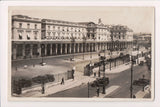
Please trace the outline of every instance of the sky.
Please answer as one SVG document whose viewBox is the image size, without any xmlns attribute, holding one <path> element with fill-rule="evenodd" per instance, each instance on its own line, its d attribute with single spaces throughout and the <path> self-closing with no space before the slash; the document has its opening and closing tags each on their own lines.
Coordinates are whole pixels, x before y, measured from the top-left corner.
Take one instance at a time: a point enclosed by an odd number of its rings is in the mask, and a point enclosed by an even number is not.
<svg viewBox="0 0 160 107">
<path fill-rule="evenodd" d="M 75 22 L 88 22 L 92 21 L 93 22 L 98 23 L 98 19 L 101 18 L 103 24 L 110 25 L 114 24 L 115 25 L 119 24 L 121 25 L 125 25 L 132 29 L 134 32 L 135 33 L 143 32 L 148 33 L 153 33 L 154 29 L 154 8 L 152 7 L 118 7 L 98 6 L 68 6 L 64 7 L 58 6 L 36 6 L 32 7 L 27 6 L 23 7 L 13 6 L 15 7 L 9 7 L 9 12 L 13 15 L 21 14 L 22 15 L 27 15 L 31 17 L 40 18 L 52 19 L 57 20 L 61 20 Z"/>
</svg>

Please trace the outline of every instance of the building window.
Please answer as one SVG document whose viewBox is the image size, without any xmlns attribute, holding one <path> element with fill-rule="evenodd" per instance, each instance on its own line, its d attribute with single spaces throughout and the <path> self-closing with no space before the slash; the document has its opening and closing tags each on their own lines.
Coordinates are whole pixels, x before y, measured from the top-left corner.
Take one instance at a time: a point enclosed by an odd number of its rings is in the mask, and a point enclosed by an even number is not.
<svg viewBox="0 0 160 107">
<path fill-rule="evenodd" d="M 55 26 L 53 26 L 53 31 L 55 28 Z"/>
<path fill-rule="evenodd" d="M 22 28 L 22 23 L 19 23 L 19 28 Z"/>
<path fill-rule="evenodd" d="M 50 36 L 50 32 L 48 32 L 48 36 Z"/>
<path fill-rule="evenodd" d="M 30 35 L 28 33 L 27 35 L 27 39 L 29 40 L 30 39 Z"/>
<path fill-rule="evenodd" d="M 35 24 L 35 29 L 37 29 L 37 24 Z"/>
<path fill-rule="evenodd" d="M 48 26 L 48 30 L 50 30 L 50 26 Z"/>
<path fill-rule="evenodd" d="M 19 39 L 22 39 L 22 35 L 23 34 L 19 33 Z"/>
<path fill-rule="evenodd" d="M 27 24 L 27 28 L 29 29 L 30 28 L 30 24 Z"/>
<path fill-rule="evenodd" d="M 58 30 L 60 30 L 60 27 L 58 27 Z"/>
</svg>

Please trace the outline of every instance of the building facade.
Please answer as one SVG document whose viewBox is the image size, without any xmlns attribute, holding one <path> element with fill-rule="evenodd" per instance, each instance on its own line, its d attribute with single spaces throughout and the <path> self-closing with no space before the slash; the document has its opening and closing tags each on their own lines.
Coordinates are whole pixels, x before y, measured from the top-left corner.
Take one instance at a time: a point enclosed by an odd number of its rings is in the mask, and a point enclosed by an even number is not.
<svg viewBox="0 0 160 107">
<path fill-rule="evenodd" d="M 100 18 L 97 25 L 93 22 L 72 22 L 56 20 L 48 19 L 31 18 L 31 17 L 20 15 L 15 15 L 13 16 L 12 17 L 12 58 L 13 60 L 30 58 L 34 58 L 46 56 L 51 56 L 69 54 L 83 53 L 90 52 L 95 52 L 110 51 L 115 52 L 122 53 L 126 50 L 132 47 L 133 35 L 133 31 L 127 27 L 126 26 L 118 25 L 111 26 L 109 25 L 104 25 L 101 20 Z"/>
</svg>

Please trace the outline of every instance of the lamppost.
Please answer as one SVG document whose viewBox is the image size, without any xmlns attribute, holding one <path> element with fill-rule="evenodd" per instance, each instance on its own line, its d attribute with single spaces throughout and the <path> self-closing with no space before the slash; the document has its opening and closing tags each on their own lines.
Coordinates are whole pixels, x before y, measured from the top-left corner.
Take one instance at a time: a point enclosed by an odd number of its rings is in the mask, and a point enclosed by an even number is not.
<svg viewBox="0 0 160 107">
<path fill-rule="evenodd" d="M 133 98 L 133 85 L 132 87 L 133 79 L 133 59 L 132 55 L 130 55 L 131 67 L 131 78 L 130 91 L 130 98 Z"/>
<path fill-rule="evenodd" d="M 103 82 L 103 88 L 102 86 L 103 90 L 102 94 L 103 94 L 107 93 L 105 91 L 105 84 L 106 86 L 105 81 L 105 58 L 106 60 L 105 55 L 103 58 L 102 56 L 103 68 L 103 80 L 104 84 Z"/>
<path fill-rule="evenodd" d="M 133 57 L 132 52 L 130 55 L 131 68 L 131 78 L 130 91 L 130 98 L 133 98 L 133 65 L 135 62 L 134 58 Z M 134 48 L 131 49 L 134 50 Z"/>
<path fill-rule="evenodd" d="M 90 43 L 89 47 L 90 45 L 90 61 L 92 58 L 92 43 Z"/>
<path fill-rule="evenodd" d="M 105 51 L 105 42 L 104 45 L 104 52 L 103 65 L 103 71 L 104 69 L 103 77 L 105 77 L 105 58 L 106 60 Z"/>
<path fill-rule="evenodd" d="M 99 58 L 99 68 L 98 77 L 100 77 L 100 68 L 101 64 L 100 59 L 100 53 L 98 54 Z"/>
<path fill-rule="evenodd" d="M 103 67 L 103 79 L 102 77 L 103 83 L 102 87 L 103 89 L 102 94 L 105 94 L 105 84 L 106 86 L 105 81 L 105 58 L 106 60 L 105 56 L 100 56 L 100 53 L 99 56 L 99 60 L 100 58 L 99 62 L 100 66 L 99 64 L 99 71 L 98 75 L 100 78 L 100 67 L 102 63 Z"/>
</svg>

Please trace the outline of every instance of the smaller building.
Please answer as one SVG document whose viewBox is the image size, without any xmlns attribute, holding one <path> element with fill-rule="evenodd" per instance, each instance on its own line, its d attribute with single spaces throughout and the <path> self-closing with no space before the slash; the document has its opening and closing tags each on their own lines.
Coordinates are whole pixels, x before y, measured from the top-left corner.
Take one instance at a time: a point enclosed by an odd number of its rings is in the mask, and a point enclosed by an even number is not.
<svg viewBox="0 0 160 107">
<path fill-rule="evenodd" d="M 151 38 L 152 40 L 151 36 L 153 36 L 149 33 L 137 33 L 133 35 L 133 38 L 134 46 L 137 46 L 138 48 L 143 47 L 147 48 L 145 49 L 151 48 Z"/>
</svg>

